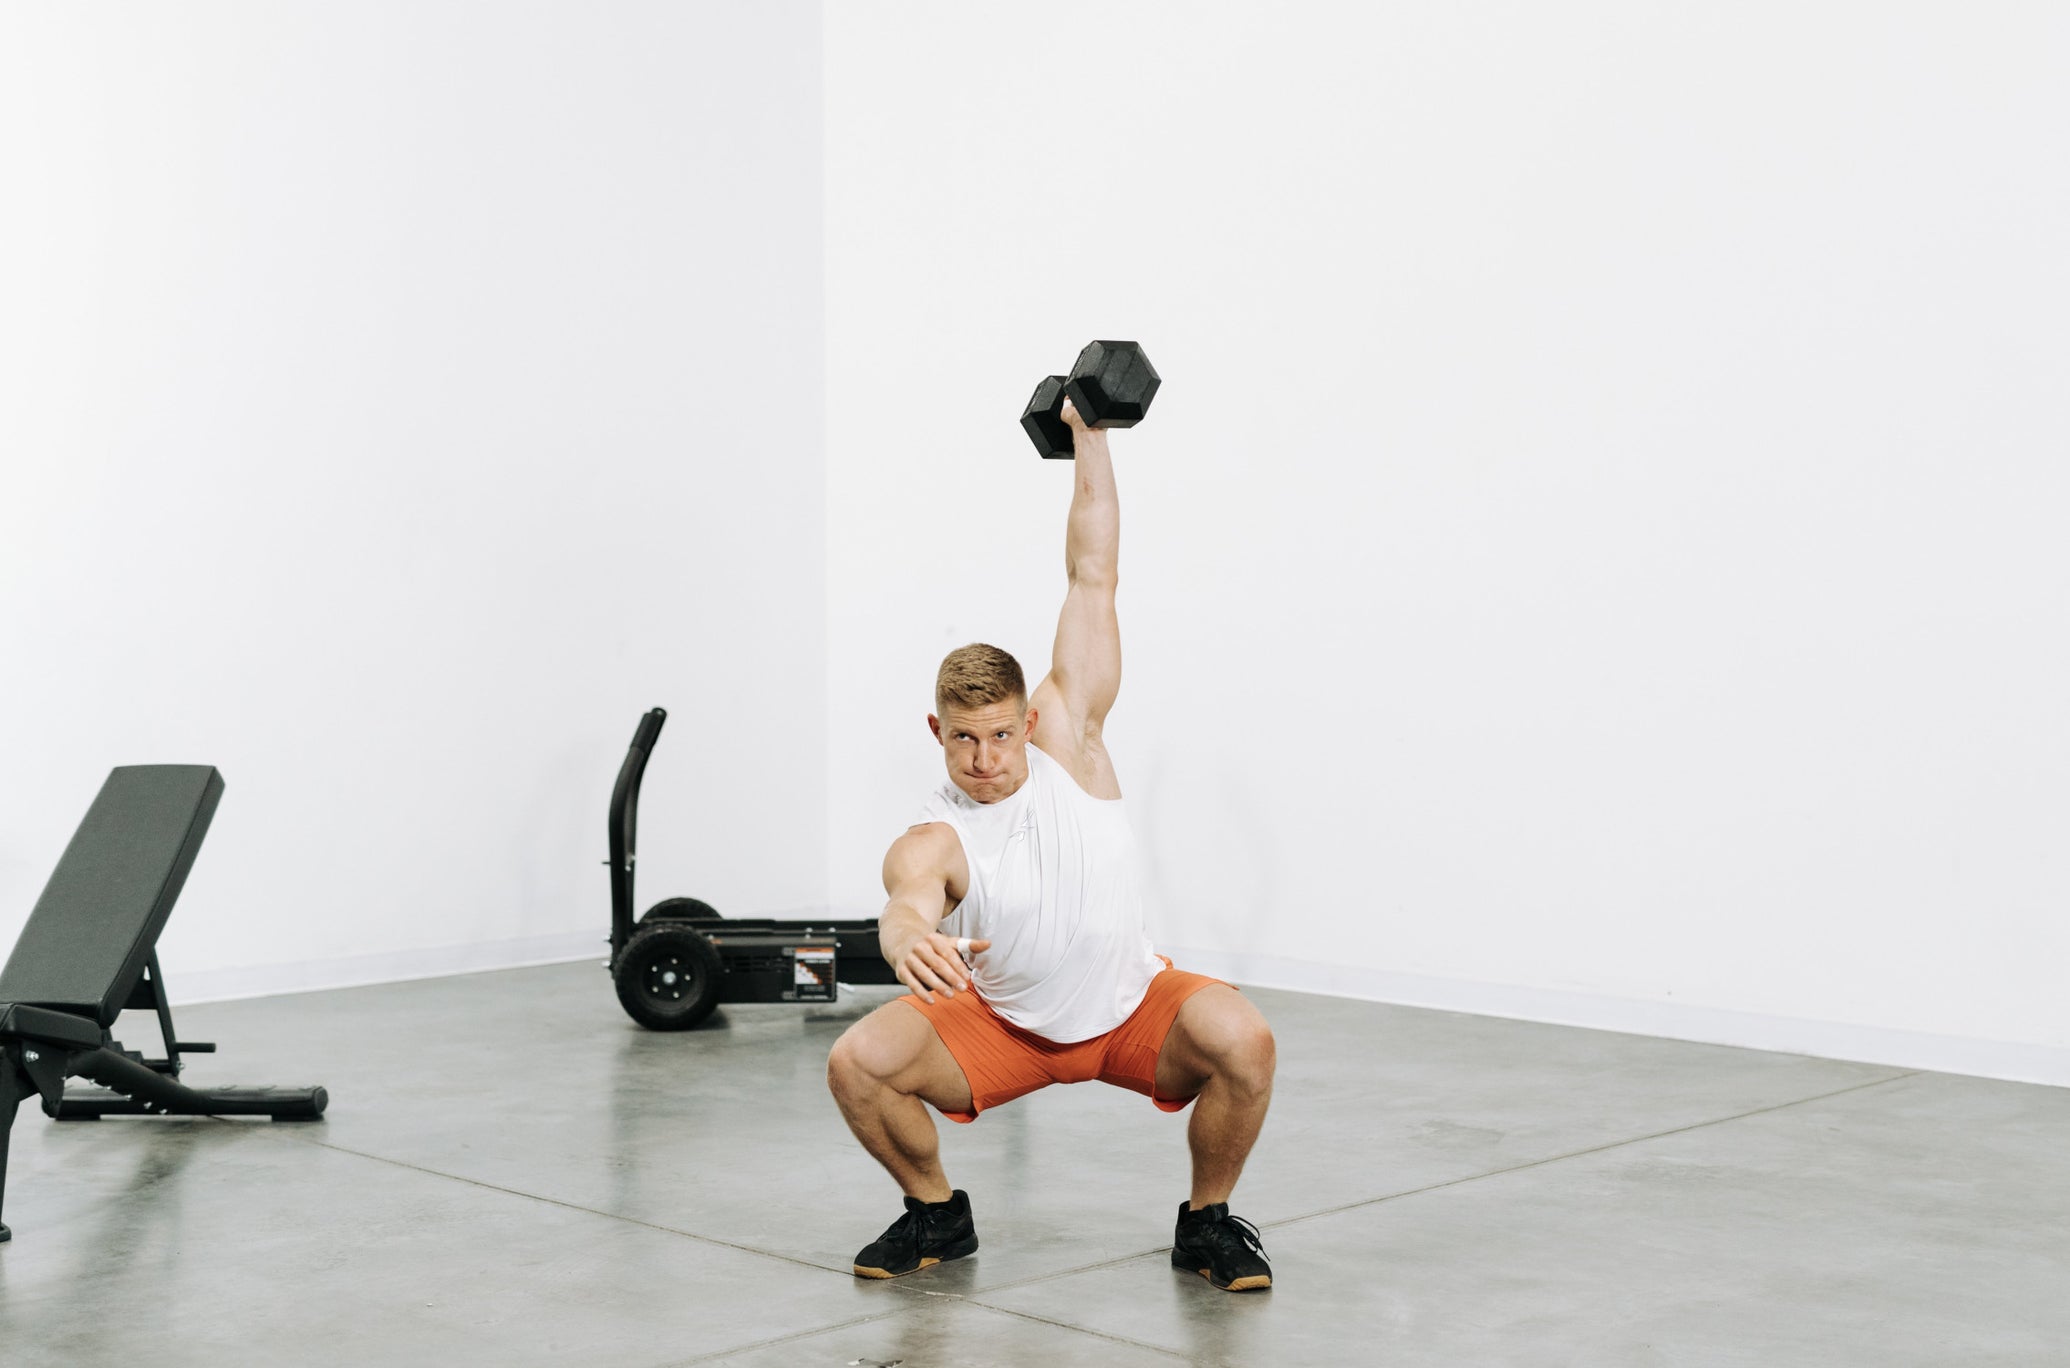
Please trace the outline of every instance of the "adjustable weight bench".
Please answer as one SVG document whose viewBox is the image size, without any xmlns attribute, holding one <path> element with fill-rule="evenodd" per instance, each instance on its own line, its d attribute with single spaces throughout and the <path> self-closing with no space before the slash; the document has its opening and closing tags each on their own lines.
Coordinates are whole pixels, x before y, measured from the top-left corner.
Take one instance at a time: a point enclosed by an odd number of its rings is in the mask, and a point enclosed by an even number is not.
<svg viewBox="0 0 2070 1368">
<path fill-rule="evenodd" d="M 177 1040 L 154 948 L 208 829 L 225 785 L 213 766 L 123 766 L 113 770 L 75 833 L 0 974 L 0 1204 L 4 1201 L 9 1136 L 20 1102 L 40 1093 L 46 1114 L 64 1121 L 118 1114 L 261 1115 L 277 1119 L 316 1119 L 329 1100 L 323 1087 L 193 1089 L 179 1082 L 183 1053 L 213 1052 L 213 1044 Z M 114 1040 L 110 1031 L 121 1010 L 154 1010 L 164 1040 L 165 1058 L 149 1059 Z M 66 1080 L 77 1076 L 103 1087 L 66 1096 Z M 0 1242 L 11 1236 L 0 1223 Z"/>
</svg>

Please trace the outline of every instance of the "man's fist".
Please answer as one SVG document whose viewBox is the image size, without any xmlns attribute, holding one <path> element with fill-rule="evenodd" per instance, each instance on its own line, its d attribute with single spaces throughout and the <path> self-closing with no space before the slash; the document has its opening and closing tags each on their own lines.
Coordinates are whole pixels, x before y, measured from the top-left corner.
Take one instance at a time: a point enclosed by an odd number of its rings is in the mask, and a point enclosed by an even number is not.
<svg viewBox="0 0 2070 1368">
<path fill-rule="evenodd" d="M 956 991 L 968 987 L 966 954 L 981 952 L 989 948 L 991 943 L 988 939 L 953 938 L 938 932 L 926 932 L 914 940 L 892 961 L 896 977 L 929 1004 L 935 1003 L 935 992 L 951 998 Z"/>
</svg>

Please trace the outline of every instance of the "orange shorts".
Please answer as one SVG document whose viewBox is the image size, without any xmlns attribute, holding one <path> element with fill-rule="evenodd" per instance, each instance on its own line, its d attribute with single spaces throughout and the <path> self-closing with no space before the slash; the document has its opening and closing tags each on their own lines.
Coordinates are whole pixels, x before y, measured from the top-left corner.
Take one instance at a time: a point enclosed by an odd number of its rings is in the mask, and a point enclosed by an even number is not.
<svg viewBox="0 0 2070 1368">
<path fill-rule="evenodd" d="M 1155 1096 L 1154 1079 L 1157 1057 L 1183 1002 L 1195 992 L 1223 981 L 1173 968 L 1170 959 L 1160 956 L 1166 967 L 1154 976 L 1142 1002 L 1122 1024 L 1105 1034 L 1070 1044 L 1056 1044 L 1005 1021 L 974 991 L 967 990 L 929 1004 L 912 994 L 899 998 L 924 1014 L 965 1074 L 974 1100 L 970 1113 L 941 1111 L 950 1121 L 968 1124 L 981 1112 L 1053 1083 L 1075 1083 L 1096 1079 L 1142 1093 L 1163 1111 L 1183 1110 L 1194 1098 L 1165 1099 Z"/>
</svg>

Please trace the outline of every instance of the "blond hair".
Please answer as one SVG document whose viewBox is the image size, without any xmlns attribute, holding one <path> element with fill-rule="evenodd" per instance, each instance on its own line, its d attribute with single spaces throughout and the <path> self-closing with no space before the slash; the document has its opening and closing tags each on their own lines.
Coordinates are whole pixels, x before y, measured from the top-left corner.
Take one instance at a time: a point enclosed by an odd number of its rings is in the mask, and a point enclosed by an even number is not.
<svg viewBox="0 0 2070 1368">
<path fill-rule="evenodd" d="M 937 713 L 953 707 L 966 710 L 989 706 L 1012 699 L 1025 707 L 1027 696 L 1023 669 L 1011 654 L 992 645 L 974 643 L 954 649 L 944 658 L 938 671 L 935 692 Z"/>
</svg>

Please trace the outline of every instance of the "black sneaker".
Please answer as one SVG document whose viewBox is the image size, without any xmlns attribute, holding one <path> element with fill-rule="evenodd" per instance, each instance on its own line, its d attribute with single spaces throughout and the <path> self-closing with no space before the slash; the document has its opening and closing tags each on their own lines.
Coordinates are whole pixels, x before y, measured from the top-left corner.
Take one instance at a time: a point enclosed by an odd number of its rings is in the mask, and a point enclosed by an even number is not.
<svg viewBox="0 0 2070 1368">
<path fill-rule="evenodd" d="M 1269 1261 L 1263 1253 L 1259 1231 L 1249 1222 L 1229 1214 L 1227 1203 L 1214 1204 L 1194 1212 L 1184 1202 L 1180 1204 L 1172 1254 L 1173 1267 L 1199 1272 L 1218 1288 L 1231 1291 L 1267 1290 L 1272 1283 Z"/>
<path fill-rule="evenodd" d="M 888 1279 L 971 1254 L 978 1248 L 967 1193 L 959 1188 L 947 1202 L 928 1204 L 909 1196 L 904 1198 L 906 1212 L 881 1235 L 856 1255 L 853 1270 L 858 1277 Z"/>
</svg>

